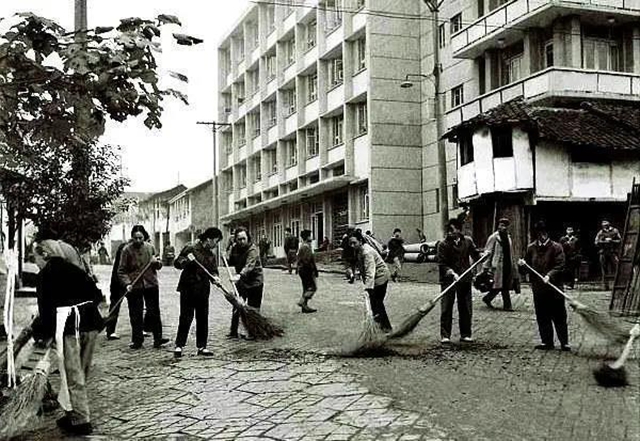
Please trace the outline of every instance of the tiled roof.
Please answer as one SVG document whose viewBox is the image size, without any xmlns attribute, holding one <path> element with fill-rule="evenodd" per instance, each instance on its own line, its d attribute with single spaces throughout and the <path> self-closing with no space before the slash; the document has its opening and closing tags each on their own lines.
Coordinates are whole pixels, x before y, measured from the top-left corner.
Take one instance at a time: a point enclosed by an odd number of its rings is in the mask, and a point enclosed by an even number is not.
<svg viewBox="0 0 640 441">
<path fill-rule="evenodd" d="M 640 106 L 626 103 L 604 103 L 593 101 L 585 101 L 577 108 L 537 106 L 526 103 L 521 97 L 504 103 L 453 128 L 444 136 L 452 139 L 459 130 L 466 130 L 481 126 L 524 125 L 530 130 L 535 130 L 539 138 L 573 145 L 622 150 L 640 150 Z"/>
</svg>

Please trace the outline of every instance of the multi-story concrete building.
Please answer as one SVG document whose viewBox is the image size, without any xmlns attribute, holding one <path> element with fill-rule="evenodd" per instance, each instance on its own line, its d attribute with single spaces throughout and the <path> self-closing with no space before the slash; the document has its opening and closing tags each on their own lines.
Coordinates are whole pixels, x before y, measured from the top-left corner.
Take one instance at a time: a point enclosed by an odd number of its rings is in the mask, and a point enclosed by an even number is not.
<svg viewBox="0 0 640 441">
<path fill-rule="evenodd" d="M 374 10 L 417 16 L 420 10 L 419 1 L 343 0 L 323 0 L 299 2 L 260 2 L 251 6 L 219 45 L 219 120 L 232 125 L 219 133 L 221 219 L 224 224 L 246 224 L 256 235 L 263 231 L 271 237 L 276 255 L 282 253 L 283 229 L 288 226 L 295 232 L 310 227 L 317 241 L 325 236 L 338 241 L 348 225 L 375 232 L 380 237 L 390 236 L 394 227 L 399 226 L 410 234 L 423 224 L 422 186 L 420 159 L 422 146 L 420 96 L 399 88 L 406 72 L 420 72 L 420 34 L 418 26 L 407 26 L 406 20 L 387 20 L 367 11 Z"/>
<path fill-rule="evenodd" d="M 185 190 L 169 200 L 169 219 L 168 230 L 173 244 L 178 251 L 188 243 L 194 242 L 198 235 L 207 228 L 215 225 L 211 203 L 213 196 L 213 184 L 211 178 L 196 186 Z"/>
</svg>

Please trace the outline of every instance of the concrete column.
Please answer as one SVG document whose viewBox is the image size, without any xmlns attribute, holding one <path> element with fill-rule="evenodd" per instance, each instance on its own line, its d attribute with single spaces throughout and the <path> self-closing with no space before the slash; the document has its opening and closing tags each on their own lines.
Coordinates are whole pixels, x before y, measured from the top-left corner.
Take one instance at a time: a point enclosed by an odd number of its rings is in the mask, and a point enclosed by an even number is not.
<svg viewBox="0 0 640 441">
<path fill-rule="evenodd" d="M 640 74 L 640 26 L 635 26 L 632 31 L 633 40 L 632 41 L 632 53 L 631 55 L 633 63 L 633 70 L 632 72 L 636 74 Z"/>
<path fill-rule="evenodd" d="M 565 36 L 564 34 L 565 30 L 563 24 L 561 20 L 556 20 L 553 25 L 553 41 L 554 61 L 554 65 L 560 67 L 569 67 L 565 54 Z"/>
<path fill-rule="evenodd" d="M 571 17 L 569 25 L 569 32 L 567 36 L 569 44 L 568 48 L 569 67 L 579 68 L 582 67 L 582 48 L 581 25 L 579 17 Z"/>
</svg>

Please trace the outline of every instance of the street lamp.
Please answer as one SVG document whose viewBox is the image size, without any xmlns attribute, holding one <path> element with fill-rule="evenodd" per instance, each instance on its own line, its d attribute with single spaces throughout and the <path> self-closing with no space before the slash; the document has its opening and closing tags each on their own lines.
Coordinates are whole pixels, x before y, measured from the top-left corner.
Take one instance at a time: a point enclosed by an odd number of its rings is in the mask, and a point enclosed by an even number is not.
<svg viewBox="0 0 640 441">
<path fill-rule="evenodd" d="M 220 217 L 219 212 L 219 202 L 218 181 L 217 158 L 217 150 L 216 135 L 219 127 L 231 126 L 231 123 L 226 123 L 211 121 L 199 121 L 195 124 L 210 126 L 212 131 L 213 137 L 213 181 L 212 179 L 213 187 L 213 200 L 214 206 L 216 227 L 220 228 L 219 227 L 219 221 Z"/>
</svg>

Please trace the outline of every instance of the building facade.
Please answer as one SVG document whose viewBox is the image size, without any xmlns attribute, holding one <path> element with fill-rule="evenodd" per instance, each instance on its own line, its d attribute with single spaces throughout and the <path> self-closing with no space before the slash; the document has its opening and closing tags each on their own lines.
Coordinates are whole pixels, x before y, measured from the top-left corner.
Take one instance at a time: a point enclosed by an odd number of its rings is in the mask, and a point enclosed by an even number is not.
<svg viewBox="0 0 640 441">
<path fill-rule="evenodd" d="M 380 237 L 390 236 L 395 226 L 409 232 L 422 227 L 421 166 L 422 129 L 419 94 L 402 91 L 399 86 L 406 73 L 420 71 L 420 30 L 418 26 L 407 27 L 405 20 L 387 20 L 367 13 L 369 9 L 416 16 L 421 12 L 418 1 L 346 1 L 323 0 L 318 2 L 261 2 L 250 7 L 219 46 L 218 120 L 232 124 L 219 133 L 221 221 L 228 226 L 246 225 L 256 236 L 264 232 L 272 239 L 275 255 L 282 255 L 283 229 L 290 226 L 295 234 L 305 227 L 311 229 L 316 243 L 326 237 L 336 243 L 349 226 L 373 231 Z"/>
<path fill-rule="evenodd" d="M 169 224 L 168 229 L 171 242 L 179 252 L 187 243 L 193 243 L 199 234 L 201 234 L 205 229 L 215 225 L 214 214 L 212 209 L 213 191 L 213 181 L 209 179 L 194 187 L 188 189 L 178 194 L 169 201 Z"/>
</svg>

